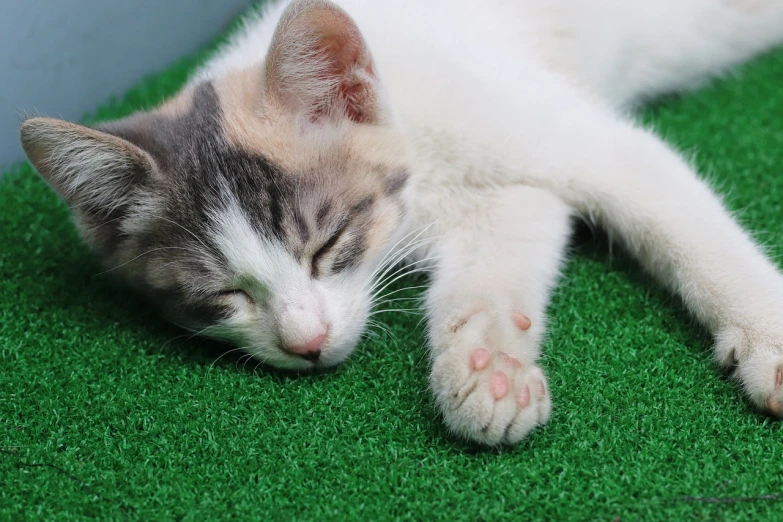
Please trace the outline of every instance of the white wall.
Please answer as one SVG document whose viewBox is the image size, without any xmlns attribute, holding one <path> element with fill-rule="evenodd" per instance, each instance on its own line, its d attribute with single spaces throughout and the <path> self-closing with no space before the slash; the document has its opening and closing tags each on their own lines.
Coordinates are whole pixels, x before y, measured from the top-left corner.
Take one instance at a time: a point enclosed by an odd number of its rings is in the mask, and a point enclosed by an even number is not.
<svg viewBox="0 0 783 522">
<path fill-rule="evenodd" d="M 76 120 L 112 95 L 119 95 L 144 75 L 166 67 L 176 59 L 197 49 L 224 28 L 231 19 L 249 5 L 249 0 L 0 0 L 0 165 L 6 165 L 24 158 L 18 140 L 19 110 L 31 110 L 42 114 Z"/>
</svg>

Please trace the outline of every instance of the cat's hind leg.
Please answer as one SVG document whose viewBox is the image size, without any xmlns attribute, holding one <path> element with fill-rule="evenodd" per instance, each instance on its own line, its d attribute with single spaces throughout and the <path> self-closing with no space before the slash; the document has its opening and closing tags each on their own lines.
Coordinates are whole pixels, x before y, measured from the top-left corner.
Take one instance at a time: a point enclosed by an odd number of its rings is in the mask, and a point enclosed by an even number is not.
<svg viewBox="0 0 783 522">
<path fill-rule="evenodd" d="M 652 133 L 598 112 L 577 114 L 576 104 L 562 118 L 570 118 L 567 125 L 561 121 L 551 129 L 546 127 L 557 118 L 536 121 L 536 133 L 547 138 L 534 146 L 520 142 L 528 169 L 515 172 L 515 182 L 525 182 L 552 191 L 580 214 L 607 228 L 614 237 L 618 237 L 650 273 L 681 296 L 687 307 L 715 336 L 715 358 L 724 367 L 732 369 L 753 403 L 770 414 L 783 418 L 783 274 L 733 218 L 721 201 L 682 158 Z M 557 144 L 549 148 L 543 147 L 541 143 Z"/>
<path fill-rule="evenodd" d="M 433 212 L 447 215 L 434 227 L 442 237 L 428 253 L 438 258 L 433 282 L 427 296 L 427 305 L 432 366 L 430 382 L 437 404 L 450 431 L 462 437 L 485 444 L 515 443 L 549 418 L 551 406 L 550 390 L 543 372 L 537 362 L 545 326 L 545 311 L 551 290 L 557 279 L 570 227 L 570 209 L 560 200 L 546 191 L 528 187 L 512 187 L 461 193 L 457 198 L 445 198 L 431 208 Z"/>
<path fill-rule="evenodd" d="M 515 7 L 527 19 L 535 19 L 539 51 L 556 68 L 590 87 L 593 91 L 615 107 L 629 108 L 664 94 L 692 89 L 701 85 L 707 80 L 783 42 L 783 2 L 776 0 L 659 0 L 652 2 L 629 2 L 625 0 L 582 1 L 564 0 L 545 0 L 522 3 Z"/>
</svg>

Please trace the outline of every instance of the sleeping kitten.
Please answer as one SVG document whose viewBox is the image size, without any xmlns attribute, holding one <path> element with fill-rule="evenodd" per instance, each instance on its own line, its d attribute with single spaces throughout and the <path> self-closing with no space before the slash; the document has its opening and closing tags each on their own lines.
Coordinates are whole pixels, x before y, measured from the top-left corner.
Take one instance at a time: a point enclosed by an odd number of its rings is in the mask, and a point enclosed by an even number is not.
<svg viewBox="0 0 783 522">
<path fill-rule="evenodd" d="M 736 366 L 736 376 L 756 407 L 783 416 L 783 277 L 683 159 L 651 133 L 637 126 L 624 114 L 640 103 L 663 93 L 685 90 L 783 40 L 783 3 L 776 0 L 711 0 L 640 2 L 617 0 L 422 1 L 300 0 L 272 4 L 248 17 L 244 26 L 177 96 L 156 109 L 93 128 L 47 118 L 27 119 L 20 134 L 29 159 L 70 207 L 83 237 L 109 268 L 160 306 L 174 322 L 204 335 L 235 343 L 261 362 L 299 371 L 336 365 L 350 356 L 368 320 L 374 281 L 402 259 L 433 272 L 426 303 L 432 364 L 431 386 L 447 426 L 458 435 L 484 444 L 515 443 L 549 418 L 552 398 L 538 363 L 549 293 L 557 281 L 573 215 L 597 222 L 622 239 L 644 267 L 675 292 L 716 338 L 715 359 L 724 366 Z"/>
</svg>

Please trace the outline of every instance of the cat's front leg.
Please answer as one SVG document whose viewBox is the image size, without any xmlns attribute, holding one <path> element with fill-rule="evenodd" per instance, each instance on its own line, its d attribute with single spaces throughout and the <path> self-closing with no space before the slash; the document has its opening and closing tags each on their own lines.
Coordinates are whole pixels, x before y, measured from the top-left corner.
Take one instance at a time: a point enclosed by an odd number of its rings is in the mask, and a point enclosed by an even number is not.
<svg viewBox="0 0 783 522">
<path fill-rule="evenodd" d="M 549 418 L 551 406 L 550 392 L 544 373 L 537 363 L 545 325 L 545 311 L 551 289 L 556 281 L 569 229 L 569 209 L 561 200 L 542 190 L 525 187 L 516 187 L 470 195 L 454 204 L 453 198 L 443 212 L 437 229 L 444 237 L 435 249 L 439 260 L 427 301 L 432 367 L 430 381 L 437 405 L 449 430 L 461 437 L 485 444 L 516 443 Z"/>
</svg>

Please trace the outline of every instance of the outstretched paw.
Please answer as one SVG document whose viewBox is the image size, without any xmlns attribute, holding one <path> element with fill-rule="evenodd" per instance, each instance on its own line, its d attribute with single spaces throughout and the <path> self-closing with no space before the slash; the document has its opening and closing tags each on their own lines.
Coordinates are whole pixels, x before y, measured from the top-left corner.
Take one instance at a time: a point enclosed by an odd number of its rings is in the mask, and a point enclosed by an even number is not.
<svg viewBox="0 0 783 522">
<path fill-rule="evenodd" d="M 525 345 L 531 341 L 525 338 L 525 332 L 530 326 L 530 320 L 518 312 L 496 320 L 486 312 L 480 311 L 459 323 L 459 330 L 454 332 L 453 345 L 434 359 L 431 381 L 436 399 L 449 429 L 460 436 L 489 445 L 518 442 L 537 426 L 546 422 L 550 416 L 551 402 L 546 380 L 541 369 L 532 361 L 535 350 Z M 497 322 L 505 320 L 511 328 Z"/>
</svg>

